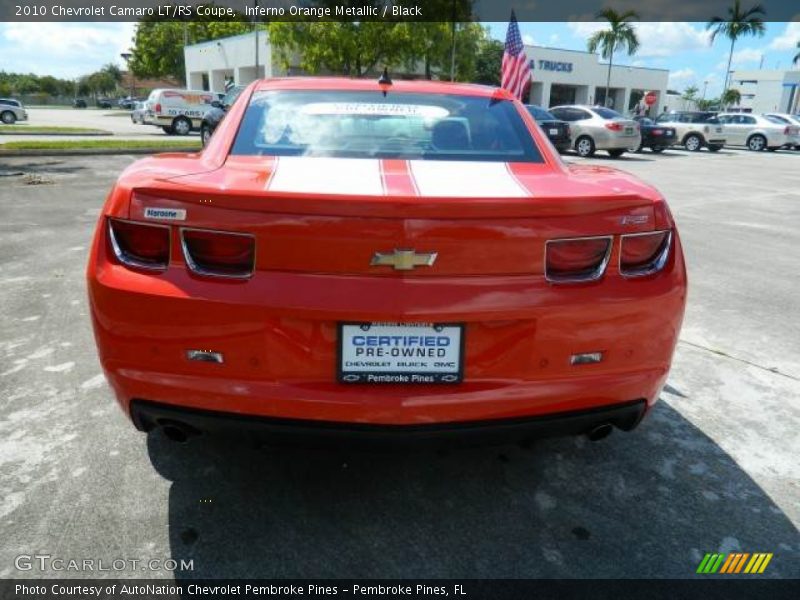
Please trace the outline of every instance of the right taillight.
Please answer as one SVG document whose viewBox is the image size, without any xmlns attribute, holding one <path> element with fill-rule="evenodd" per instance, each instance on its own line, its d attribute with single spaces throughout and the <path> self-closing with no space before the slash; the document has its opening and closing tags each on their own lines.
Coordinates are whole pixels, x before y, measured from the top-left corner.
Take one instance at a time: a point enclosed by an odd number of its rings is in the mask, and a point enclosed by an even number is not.
<svg viewBox="0 0 800 600">
<path fill-rule="evenodd" d="M 550 240 L 546 243 L 545 276 L 548 281 L 559 283 L 572 283 L 592 281 L 598 279 L 603 275 L 610 256 L 612 241 L 612 236 L 592 237 Z"/>
<path fill-rule="evenodd" d="M 622 235 L 620 241 L 620 273 L 626 277 L 636 277 L 649 275 L 660 271 L 665 265 L 669 256 L 672 235 L 671 231 L 656 231 L 658 232 Z"/>
<path fill-rule="evenodd" d="M 184 228 L 181 232 L 182 244 L 187 264 L 192 271 L 200 275 L 220 277 L 247 278 L 253 275 L 255 264 L 255 238 L 248 234 Z"/>
<path fill-rule="evenodd" d="M 168 226 L 145 224 L 137 222 L 114 219 L 108 219 L 108 229 L 110 244 L 115 255 L 120 262 L 131 267 L 153 270 L 163 270 L 167 268 L 169 262 L 170 248 L 170 230 Z"/>
</svg>

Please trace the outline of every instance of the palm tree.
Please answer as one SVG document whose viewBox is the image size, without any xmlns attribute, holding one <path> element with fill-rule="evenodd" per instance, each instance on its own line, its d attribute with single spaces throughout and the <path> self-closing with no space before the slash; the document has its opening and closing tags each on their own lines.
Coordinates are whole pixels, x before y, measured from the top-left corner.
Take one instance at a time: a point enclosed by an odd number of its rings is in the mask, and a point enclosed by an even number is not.
<svg viewBox="0 0 800 600">
<path fill-rule="evenodd" d="M 718 35 L 722 35 L 730 39 L 730 47 L 728 63 L 724 78 L 723 95 L 728 88 L 733 51 L 736 42 L 740 37 L 749 36 L 763 36 L 765 31 L 764 20 L 761 18 L 767 15 L 762 5 L 757 5 L 743 11 L 739 0 L 734 0 L 734 5 L 727 10 L 728 16 L 724 18 L 715 16 L 706 25 L 706 30 L 713 29 L 710 40 L 712 45 Z"/>
<path fill-rule="evenodd" d="M 738 90 L 734 88 L 730 88 L 723 93 L 720 99 L 721 104 L 726 107 L 733 105 L 738 105 L 741 101 L 741 94 Z"/>
<path fill-rule="evenodd" d="M 684 91 L 682 97 L 687 100 L 691 101 L 695 99 L 699 89 L 696 85 L 689 85 Z"/>
<path fill-rule="evenodd" d="M 601 56 L 608 60 L 608 69 L 604 104 L 608 107 L 610 96 L 610 79 L 614 53 L 618 50 L 625 49 L 630 57 L 638 50 L 640 43 L 634 28 L 628 21 L 639 18 L 637 12 L 630 10 L 619 13 L 607 7 L 597 14 L 597 18 L 603 18 L 609 23 L 610 27 L 596 32 L 588 39 L 587 46 L 589 52 L 596 53 L 600 48 Z"/>
</svg>

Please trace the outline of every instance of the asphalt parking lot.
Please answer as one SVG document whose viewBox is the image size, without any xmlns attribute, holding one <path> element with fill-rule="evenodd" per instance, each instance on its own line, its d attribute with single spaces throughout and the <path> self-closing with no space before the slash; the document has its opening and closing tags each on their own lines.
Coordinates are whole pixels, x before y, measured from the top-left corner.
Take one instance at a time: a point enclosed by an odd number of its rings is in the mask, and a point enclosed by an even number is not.
<svg viewBox="0 0 800 600">
<path fill-rule="evenodd" d="M 83 276 L 89 242 L 104 196 L 118 172 L 135 157 L 5 158 L 1 169 L 38 175 L 34 177 L 0 177 L 0 537 L 0 577 L 87 576 L 173 577 L 169 570 L 84 573 L 16 570 L 15 556 L 40 553 L 67 559 L 193 559 L 194 570 L 174 573 L 174 577 L 555 577 L 691 577 L 705 552 L 774 552 L 764 577 L 800 577 L 800 325 L 798 264 L 800 241 L 800 152 L 756 153 L 725 149 L 716 154 L 670 151 L 657 157 L 647 152 L 613 161 L 599 156 L 591 162 L 625 168 L 657 186 L 668 198 L 681 231 L 690 277 L 690 302 L 670 381 L 655 411 L 637 430 L 592 443 L 583 438 L 546 439 L 528 447 L 510 446 L 409 454 L 384 454 L 257 448 L 201 438 L 177 447 L 157 433 L 146 436 L 135 431 L 120 412 L 100 372 L 88 317 Z"/>
</svg>

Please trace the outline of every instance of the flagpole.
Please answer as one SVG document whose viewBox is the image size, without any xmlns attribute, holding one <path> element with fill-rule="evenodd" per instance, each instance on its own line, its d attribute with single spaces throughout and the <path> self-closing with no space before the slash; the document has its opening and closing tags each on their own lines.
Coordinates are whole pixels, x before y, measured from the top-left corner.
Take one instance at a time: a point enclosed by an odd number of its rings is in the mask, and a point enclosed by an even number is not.
<svg viewBox="0 0 800 600">
<path fill-rule="evenodd" d="M 455 66 L 456 44 L 456 0 L 452 0 L 452 17 L 451 34 L 452 38 L 451 55 L 451 62 L 450 81 L 453 82 L 455 78 Z"/>
</svg>

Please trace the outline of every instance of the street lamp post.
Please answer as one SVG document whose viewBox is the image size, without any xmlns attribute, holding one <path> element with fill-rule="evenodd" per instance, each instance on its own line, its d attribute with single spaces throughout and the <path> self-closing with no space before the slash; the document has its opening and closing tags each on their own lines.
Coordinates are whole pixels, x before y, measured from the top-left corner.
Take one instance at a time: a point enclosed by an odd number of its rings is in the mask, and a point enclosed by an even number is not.
<svg viewBox="0 0 800 600">
<path fill-rule="evenodd" d="M 135 81 L 133 73 L 130 66 L 130 60 L 132 57 L 132 53 L 128 52 L 124 52 L 119 55 L 126 61 L 126 63 L 131 83 L 131 89 L 130 94 L 131 100 L 135 95 Z"/>
</svg>

